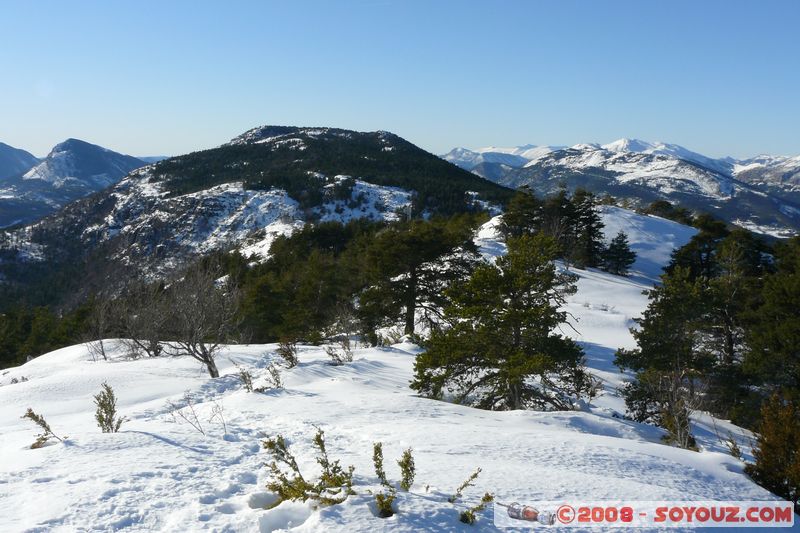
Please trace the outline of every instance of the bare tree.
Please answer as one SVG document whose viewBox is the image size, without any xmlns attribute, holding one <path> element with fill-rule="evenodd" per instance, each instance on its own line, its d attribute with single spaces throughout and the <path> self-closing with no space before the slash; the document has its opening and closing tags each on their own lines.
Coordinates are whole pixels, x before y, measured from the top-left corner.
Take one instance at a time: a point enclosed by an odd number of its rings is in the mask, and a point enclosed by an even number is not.
<svg viewBox="0 0 800 533">
<path fill-rule="evenodd" d="M 164 347 L 162 343 L 170 316 L 165 290 L 161 284 L 139 284 L 131 289 L 125 297 L 120 300 L 119 314 L 125 343 L 130 353 L 135 356 L 143 353 L 150 357 L 156 357 L 162 355 Z"/>
<path fill-rule="evenodd" d="M 239 324 L 238 312 L 240 293 L 237 287 L 226 281 L 218 280 L 218 270 L 202 265 L 189 269 L 182 279 L 173 284 L 169 290 L 170 316 L 174 340 L 168 343 L 175 353 L 189 355 L 204 364 L 212 378 L 220 377 L 214 358 L 224 342 L 229 340 Z"/>
<path fill-rule="evenodd" d="M 87 326 L 85 334 L 85 341 L 89 351 L 95 361 L 100 357 L 107 361 L 107 355 L 104 341 L 113 330 L 115 320 L 114 311 L 114 302 L 112 299 L 103 297 L 95 297 L 92 301 L 92 307 L 87 319 Z"/>
</svg>

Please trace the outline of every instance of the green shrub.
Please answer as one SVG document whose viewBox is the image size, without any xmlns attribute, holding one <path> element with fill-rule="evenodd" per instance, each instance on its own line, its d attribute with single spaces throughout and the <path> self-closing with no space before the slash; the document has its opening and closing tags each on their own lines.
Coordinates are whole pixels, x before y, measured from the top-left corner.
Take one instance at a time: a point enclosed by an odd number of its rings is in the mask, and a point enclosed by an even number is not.
<svg viewBox="0 0 800 533">
<path fill-rule="evenodd" d="M 32 449 L 37 449 L 43 447 L 52 437 L 62 442 L 68 437 L 58 437 L 51 429 L 49 425 L 43 417 L 43 416 L 36 413 L 30 408 L 28 408 L 25 414 L 20 418 L 27 418 L 39 426 L 42 430 L 41 434 L 37 435 L 36 440 L 30 447 Z"/>
<path fill-rule="evenodd" d="M 282 435 L 265 440 L 263 446 L 273 456 L 273 461 L 268 465 L 272 478 L 267 484 L 267 488 L 279 497 L 273 507 L 287 500 L 295 500 L 306 501 L 310 499 L 323 506 L 332 505 L 344 502 L 348 496 L 354 494 L 352 487 L 353 465 L 346 470 L 341 467 L 339 461 L 330 461 L 328 456 L 324 439 L 324 432 L 319 428 L 313 440 L 318 452 L 316 460 L 322 469 L 320 476 L 315 482 L 307 481 L 300 470 L 295 457 L 289 450 Z M 282 467 L 289 470 L 285 473 Z"/>
<path fill-rule="evenodd" d="M 116 404 L 117 402 L 115 394 L 111 386 L 104 382 L 102 386 L 101 392 L 94 396 L 94 400 L 96 407 L 95 418 L 100 429 L 105 433 L 113 433 L 118 432 L 123 422 L 128 420 L 124 417 L 117 416 Z"/>
</svg>

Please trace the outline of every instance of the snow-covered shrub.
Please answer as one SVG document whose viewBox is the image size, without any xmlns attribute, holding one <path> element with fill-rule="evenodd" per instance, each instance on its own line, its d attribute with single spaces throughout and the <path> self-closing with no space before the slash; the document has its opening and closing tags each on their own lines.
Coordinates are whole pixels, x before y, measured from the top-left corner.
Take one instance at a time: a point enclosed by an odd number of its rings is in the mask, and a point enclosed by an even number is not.
<svg viewBox="0 0 800 533">
<path fill-rule="evenodd" d="M 396 497 L 396 490 L 388 481 L 383 464 L 383 454 L 382 443 L 378 442 L 373 444 L 373 462 L 376 474 L 381 484 L 387 489 L 387 493 L 381 492 L 375 494 L 375 500 L 377 509 L 377 513 L 380 518 L 387 518 L 393 516 L 394 512 L 393 503 Z"/>
<path fill-rule="evenodd" d="M 287 339 L 282 339 L 279 344 L 276 350 L 277 355 L 283 359 L 285 365 L 288 369 L 296 367 L 299 362 L 297 351 L 297 346 L 295 341 Z"/>
<path fill-rule="evenodd" d="M 117 400 L 114 392 L 111 386 L 104 382 L 102 386 L 101 392 L 94 396 L 94 402 L 96 406 L 95 418 L 100 429 L 105 433 L 113 433 L 118 432 L 123 422 L 125 422 L 127 418 L 118 416 L 116 406 Z"/>
<path fill-rule="evenodd" d="M 353 356 L 349 337 L 345 336 L 340 337 L 335 345 L 325 347 L 325 352 L 331 359 L 331 364 L 338 366 L 348 362 L 353 362 Z"/>
<path fill-rule="evenodd" d="M 354 492 L 352 488 L 354 467 L 352 465 L 346 470 L 341 467 L 339 461 L 330 461 L 327 452 L 324 439 L 324 432 L 319 428 L 314 438 L 314 444 L 318 451 L 316 460 L 323 471 L 315 482 L 307 481 L 300 470 L 295 457 L 289 450 L 284 438 L 280 434 L 273 438 L 269 438 L 263 442 L 263 446 L 272 455 L 273 460 L 268 466 L 272 477 L 267 484 L 267 488 L 279 497 L 272 507 L 279 505 L 282 501 L 291 500 L 306 501 L 310 499 L 320 505 L 332 505 L 344 502 Z M 283 471 L 288 468 L 288 472 Z"/>
<path fill-rule="evenodd" d="M 243 386 L 247 392 L 254 392 L 253 381 L 253 377 L 251 372 L 247 369 L 239 365 L 235 365 L 237 369 L 237 376 L 242 383 Z"/>
<path fill-rule="evenodd" d="M 20 418 L 26 418 L 32 421 L 42 429 L 42 433 L 36 436 L 36 441 L 29 447 L 32 449 L 37 449 L 43 447 L 47 441 L 54 438 L 62 442 L 68 437 L 58 437 L 52 430 L 42 415 L 37 414 L 30 408 L 28 408 L 25 414 Z"/>
<path fill-rule="evenodd" d="M 401 457 L 397 462 L 401 470 L 401 479 L 400 486 L 403 491 L 408 491 L 412 485 L 416 474 L 414 461 L 411 448 L 407 448 L 403 453 Z"/>
<path fill-rule="evenodd" d="M 283 387 L 281 378 L 280 371 L 277 365 L 270 364 L 267 368 L 273 387 L 279 389 Z"/>
<path fill-rule="evenodd" d="M 490 503 L 494 500 L 494 496 L 490 493 L 486 492 L 478 504 L 461 512 L 459 518 L 462 523 L 473 525 L 476 522 L 478 513 L 482 512 L 487 506 Z"/>
</svg>

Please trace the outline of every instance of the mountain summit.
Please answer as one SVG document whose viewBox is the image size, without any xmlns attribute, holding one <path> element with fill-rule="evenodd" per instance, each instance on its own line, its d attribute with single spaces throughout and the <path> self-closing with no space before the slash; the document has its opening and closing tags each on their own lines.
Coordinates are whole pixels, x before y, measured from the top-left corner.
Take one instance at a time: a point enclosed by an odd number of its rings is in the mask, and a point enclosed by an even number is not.
<svg viewBox="0 0 800 533">
<path fill-rule="evenodd" d="M 17 174 L 0 182 L 0 227 L 30 222 L 53 212 L 72 201 L 85 196 L 114 184 L 132 170 L 145 165 L 144 161 L 109 150 L 105 148 L 76 139 L 68 139 L 54 147 L 44 160 L 34 162 L 35 166 L 20 170 Z"/>
</svg>

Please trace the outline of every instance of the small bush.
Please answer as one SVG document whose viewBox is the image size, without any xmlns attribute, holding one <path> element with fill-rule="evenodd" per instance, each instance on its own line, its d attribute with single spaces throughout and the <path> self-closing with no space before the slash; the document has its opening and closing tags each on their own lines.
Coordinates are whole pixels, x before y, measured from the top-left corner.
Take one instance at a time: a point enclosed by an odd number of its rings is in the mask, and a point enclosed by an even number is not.
<svg viewBox="0 0 800 533">
<path fill-rule="evenodd" d="M 393 503 L 396 497 L 396 490 L 388 481 L 383 464 L 383 456 L 382 443 L 376 442 L 373 446 L 373 461 L 376 475 L 382 485 L 388 489 L 386 493 L 381 492 L 374 495 L 379 518 L 387 518 L 393 516 L 394 512 Z"/>
<path fill-rule="evenodd" d="M 277 355 L 282 358 L 287 369 L 294 368 L 299 364 L 299 360 L 297 352 L 297 347 L 296 342 L 286 339 L 282 339 L 280 342 L 276 351 Z"/>
<path fill-rule="evenodd" d="M 43 416 L 36 413 L 30 408 L 28 408 L 25 414 L 21 418 L 25 419 L 26 418 L 32 421 L 42 429 L 42 433 L 36 436 L 36 441 L 29 447 L 32 449 L 37 449 L 43 447 L 47 441 L 53 438 L 62 442 L 68 437 L 59 437 L 53 432 Z"/>
<path fill-rule="evenodd" d="M 473 485 L 474 480 L 478 477 L 481 472 L 481 468 L 477 468 L 475 472 L 474 472 L 458 487 L 456 491 L 448 500 L 450 503 L 454 503 L 461 498 L 464 490 L 468 487 Z"/>
<path fill-rule="evenodd" d="M 381 484 L 389 488 L 391 488 L 386 475 L 383 464 L 383 459 L 382 442 L 377 442 L 373 444 L 373 461 L 376 475 L 378 478 Z"/>
<path fill-rule="evenodd" d="M 461 513 L 459 518 L 461 522 L 471 525 L 476 522 L 478 513 L 482 512 L 487 506 L 490 503 L 494 500 L 494 496 L 487 492 L 484 495 L 478 504 L 462 512 Z"/>
<path fill-rule="evenodd" d="M 95 418 L 100 429 L 105 433 L 114 433 L 118 432 L 123 422 L 127 420 L 125 417 L 119 417 L 117 414 L 116 404 L 117 402 L 115 394 L 111 386 L 104 382 L 100 393 L 94 396 L 94 400 L 96 407 Z"/>
<path fill-rule="evenodd" d="M 341 467 L 339 461 L 330 461 L 328 456 L 324 439 L 324 432 L 319 428 L 313 440 L 318 452 L 316 459 L 322 470 L 318 480 L 313 483 L 306 480 L 300 471 L 295 458 L 288 448 L 284 439 L 281 435 L 265 440 L 262 445 L 273 456 L 273 461 L 268 465 L 272 478 L 267 484 L 267 488 L 279 497 L 273 507 L 287 500 L 295 500 L 306 501 L 310 499 L 321 505 L 332 505 L 341 503 L 354 493 L 352 487 L 353 465 L 346 470 Z M 289 470 L 285 473 L 282 467 Z"/>
<path fill-rule="evenodd" d="M 273 388 L 279 389 L 283 387 L 280 371 L 277 365 L 270 364 L 267 368 Z"/>
<path fill-rule="evenodd" d="M 395 512 L 393 506 L 394 501 L 396 497 L 396 493 L 391 490 L 388 494 L 380 493 L 375 494 L 375 499 L 379 518 L 388 518 L 394 515 Z"/>
<path fill-rule="evenodd" d="M 412 449 L 410 448 L 404 451 L 401 457 L 397 462 L 401 470 L 401 479 L 400 486 L 402 490 L 409 491 L 412 485 L 415 477 L 415 465 L 412 453 Z"/>
<path fill-rule="evenodd" d="M 242 382 L 243 386 L 247 392 L 253 392 L 253 377 L 251 372 L 245 368 L 238 365 L 236 365 L 238 378 Z"/>
</svg>

